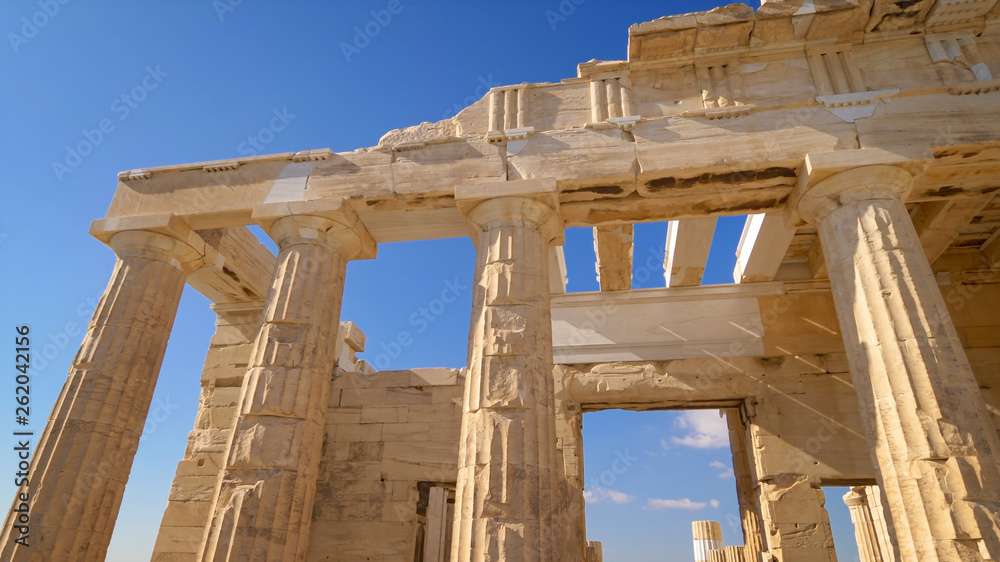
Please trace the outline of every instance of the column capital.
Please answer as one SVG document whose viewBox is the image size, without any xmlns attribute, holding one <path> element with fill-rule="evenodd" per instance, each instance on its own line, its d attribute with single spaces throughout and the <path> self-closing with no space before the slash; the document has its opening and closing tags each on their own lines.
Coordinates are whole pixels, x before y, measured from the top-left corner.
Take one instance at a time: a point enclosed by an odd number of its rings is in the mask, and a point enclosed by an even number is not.
<svg viewBox="0 0 1000 562">
<path fill-rule="evenodd" d="M 335 246 L 348 260 L 363 259 L 373 259 L 377 253 L 377 244 L 346 200 L 340 197 L 326 199 L 264 203 L 255 205 L 252 213 L 252 220 L 259 225 L 271 236 L 281 249 L 294 244 L 318 244 Z"/>
<path fill-rule="evenodd" d="M 864 506 L 866 503 L 866 497 L 863 493 L 863 487 L 859 493 L 859 487 L 854 487 L 843 496 L 843 500 L 848 507 L 853 507 Z"/>
<path fill-rule="evenodd" d="M 934 160 L 934 153 L 929 146 L 918 145 L 894 148 L 867 148 L 807 154 L 798 173 L 798 184 L 787 201 L 792 215 L 814 224 L 836 209 L 855 201 L 870 199 L 904 198 L 913 184 L 913 179 L 923 173 Z"/>
<path fill-rule="evenodd" d="M 490 223 L 507 220 L 525 220 L 538 224 L 549 245 L 562 245 L 565 239 L 563 222 L 559 212 L 558 191 L 555 178 L 539 178 L 541 179 L 507 181 L 458 186 L 455 190 L 455 199 L 457 207 L 464 217 L 471 236 L 475 239 Z"/>
<path fill-rule="evenodd" d="M 933 160 L 933 154 L 929 147 L 907 147 L 898 149 L 873 148 L 810 154 L 806 156 L 798 175 L 798 184 L 789 198 L 790 211 L 806 221 L 814 224 L 836 209 L 855 201 L 863 200 L 904 198 L 912 187 L 913 179 L 923 173 Z"/>
<path fill-rule="evenodd" d="M 857 201 L 884 199 L 903 199 L 912 186 L 913 176 L 903 168 L 886 165 L 875 165 L 855 168 L 832 175 L 798 193 L 796 209 L 801 217 L 808 222 L 815 224 L 822 220 L 834 210 Z"/>
<path fill-rule="evenodd" d="M 119 258 L 130 257 L 143 257 L 169 263 L 189 275 L 203 265 L 208 249 L 204 241 L 180 218 L 174 214 L 163 214 L 107 218 L 93 221 L 90 228 L 90 234 L 113 249 Z"/>
</svg>

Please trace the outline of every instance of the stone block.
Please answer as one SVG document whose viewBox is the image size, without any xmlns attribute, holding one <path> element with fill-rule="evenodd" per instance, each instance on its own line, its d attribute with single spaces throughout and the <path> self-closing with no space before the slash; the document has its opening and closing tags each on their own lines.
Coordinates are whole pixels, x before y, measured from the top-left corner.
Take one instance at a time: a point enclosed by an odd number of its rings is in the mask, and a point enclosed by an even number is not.
<svg viewBox="0 0 1000 562">
<path fill-rule="evenodd" d="M 331 442 L 327 442 L 327 451 L 326 460 L 331 460 L 335 462 L 341 461 L 340 462 L 349 460 L 351 447 L 353 443 L 347 442 L 343 443 Z"/>
<path fill-rule="evenodd" d="M 220 465 L 221 455 L 202 452 L 198 452 L 191 456 L 191 458 L 181 460 L 178 464 L 176 474 L 179 476 L 213 476 L 217 475 L 220 469 Z"/>
<path fill-rule="evenodd" d="M 201 530 L 204 524 L 208 519 L 211 508 L 211 501 L 178 501 L 170 500 L 162 518 L 161 526 L 166 527 L 196 527 Z"/>
<path fill-rule="evenodd" d="M 410 370 L 410 386 L 418 387 L 427 386 L 450 386 L 457 385 L 459 381 L 459 371 L 456 369 L 442 368 L 419 368 Z"/>
<path fill-rule="evenodd" d="M 405 387 L 409 386 L 411 376 L 409 370 L 401 370 L 399 371 L 379 371 L 370 375 L 363 375 L 364 384 L 366 388 L 388 388 Z"/>
<path fill-rule="evenodd" d="M 349 445 L 348 461 L 382 461 L 384 443 L 380 442 L 368 441 L 366 442 L 354 442 Z"/>
<path fill-rule="evenodd" d="M 394 423 L 407 421 L 407 408 L 396 406 L 364 406 L 361 412 L 361 423 Z"/>
<path fill-rule="evenodd" d="M 440 442 L 427 441 L 410 443 L 398 442 L 385 443 L 382 467 L 385 476 L 390 479 L 399 480 L 453 481 L 457 478 L 458 466 L 458 441 Z"/>
<path fill-rule="evenodd" d="M 213 496 L 215 487 L 218 479 L 217 476 L 176 476 L 173 481 L 169 496 L 171 501 L 187 501 L 210 502 Z"/>
<path fill-rule="evenodd" d="M 354 424 L 361 423 L 362 406 L 340 406 L 338 407 L 329 409 L 327 413 L 326 422 L 327 426 L 339 424 Z"/>
<path fill-rule="evenodd" d="M 336 389 L 343 389 L 366 388 L 366 378 L 363 374 L 356 372 L 344 372 L 339 376 L 335 377 L 331 384 L 331 388 Z"/>
<path fill-rule="evenodd" d="M 164 525 L 160 530 L 155 543 L 153 561 L 161 562 L 190 561 L 193 554 L 198 552 L 202 538 L 203 526 L 170 526 Z"/>
<path fill-rule="evenodd" d="M 413 422 L 422 422 L 439 423 L 451 421 L 456 421 L 461 419 L 461 407 L 451 403 L 441 403 L 437 404 L 420 404 L 409 406 L 408 421 Z"/>
<path fill-rule="evenodd" d="M 386 394 L 386 403 L 392 405 L 429 404 L 434 399 L 431 391 L 418 388 L 389 388 Z"/>
<path fill-rule="evenodd" d="M 440 387 L 435 387 L 431 389 L 432 399 L 432 403 L 454 403 L 460 406 L 463 399 L 463 395 L 464 389 L 459 386 L 442 386 Z"/>
<path fill-rule="evenodd" d="M 386 388 L 346 388 L 342 391 L 340 406 L 378 406 L 386 404 Z"/>
<path fill-rule="evenodd" d="M 427 432 L 428 440 L 444 442 L 449 443 L 453 443 L 459 441 L 461 425 L 459 422 L 448 422 L 444 423 L 431 423 Z"/>
<path fill-rule="evenodd" d="M 381 441 L 381 436 L 382 424 L 360 424 L 356 425 L 350 424 L 337 425 L 334 437 L 334 441 L 339 443 L 352 442 L 377 441 Z"/>
<path fill-rule="evenodd" d="M 388 423 L 383 425 L 382 435 L 381 439 L 385 442 L 405 442 L 426 441 L 430 439 L 430 432 L 431 424 L 426 423 L 409 422 L 405 423 Z"/>
</svg>

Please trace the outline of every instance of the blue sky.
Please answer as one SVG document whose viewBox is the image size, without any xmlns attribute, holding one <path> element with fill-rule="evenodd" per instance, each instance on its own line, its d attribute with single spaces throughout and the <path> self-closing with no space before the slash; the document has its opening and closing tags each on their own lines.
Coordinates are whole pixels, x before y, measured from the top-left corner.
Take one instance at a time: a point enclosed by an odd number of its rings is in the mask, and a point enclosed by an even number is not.
<svg viewBox="0 0 1000 562">
<path fill-rule="evenodd" d="M 671 14 L 708 9 L 717 5 L 709 1 L 620 3 L 609 0 L 468 2 L 362 0 L 351 2 L 269 2 L 262 0 L 181 0 L 169 3 L 62 0 L 11 1 L 0 6 L 5 42 L 0 48 L 5 203 L 0 221 L 0 252 L 7 272 L 0 281 L 0 330 L 29 323 L 35 343 L 30 429 L 40 433 L 114 263 L 113 253 L 87 234 L 90 222 L 105 215 L 120 170 L 327 147 L 339 152 L 374 145 L 387 130 L 449 117 L 496 85 L 572 78 L 580 61 L 625 59 L 628 25 Z M 603 412 L 585 416 L 585 451 L 588 474 L 601 475 L 623 445 L 641 460 L 609 484 L 590 487 L 588 513 L 590 536 L 607 544 L 607 560 L 690 560 L 690 520 L 721 519 L 729 544 L 742 540 L 725 521 L 736 512 L 734 484 L 724 473 L 731 467 L 727 446 L 693 447 L 684 439 L 699 428 L 688 414 L 673 412 Z M 365 358 L 396 368 L 465 365 L 471 291 L 443 310 L 394 358 L 381 345 L 409 327 L 408 318 L 450 283 L 471 285 L 474 252 L 469 239 L 381 245 L 378 260 L 350 264 L 342 318 L 355 321 L 369 336 Z M 135 462 L 108 560 L 117 561 L 148 559 L 174 470 L 196 413 L 200 369 L 214 326 L 207 300 L 189 288 L 184 295 L 157 386 L 152 412 Z M 595 291 L 591 231 L 572 228 L 566 236 L 570 291 Z M 740 218 L 721 219 L 706 283 L 730 282 Z M 662 263 L 665 224 L 649 224 L 636 228 L 636 262 Z M 16 459 L 0 437 L 0 474 L 13 474 Z M 0 435 L 11 435 L 14 403 L 0 406 Z M 663 286 L 659 272 L 635 284 L 639 287 Z M 842 561 L 856 556 L 850 543 L 840 549 Z M 7 477 L 2 479 L 0 495 L 14 493 Z M 842 508 L 839 494 L 829 494 L 831 507 Z"/>
</svg>

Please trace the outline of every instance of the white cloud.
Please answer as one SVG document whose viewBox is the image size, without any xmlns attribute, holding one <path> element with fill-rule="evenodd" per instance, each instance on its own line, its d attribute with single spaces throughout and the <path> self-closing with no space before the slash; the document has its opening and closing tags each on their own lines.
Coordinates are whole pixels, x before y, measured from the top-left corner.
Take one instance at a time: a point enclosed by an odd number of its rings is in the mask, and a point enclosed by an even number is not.
<svg viewBox="0 0 1000 562">
<path fill-rule="evenodd" d="M 677 500 L 652 498 L 647 501 L 647 508 L 657 510 L 670 509 L 693 510 L 700 510 L 705 508 L 708 504 L 704 502 L 694 502 L 687 498 Z"/>
<path fill-rule="evenodd" d="M 720 461 L 715 461 L 709 462 L 709 466 L 720 471 L 717 476 L 721 479 L 729 479 L 735 477 L 733 468 L 726 464 Z"/>
<path fill-rule="evenodd" d="M 682 437 L 672 437 L 672 443 L 697 448 L 720 448 L 729 446 L 729 433 L 726 419 L 720 416 L 718 410 L 693 410 L 684 412 L 676 419 L 675 424 L 679 428 L 687 430 L 687 434 Z"/>
<path fill-rule="evenodd" d="M 720 502 L 719 501 L 715 499 L 711 499 L 709 502 L 712 508 L 718 508 L 720 504 Z"/>
<path fill-rule="evenodd" d="M 617 490 L 595 487 L 584 491 L 585 503 L 597 503 L 606 499 L 616 504 L 622 504 L 631 502 L 634 496 Z"/>
</svg>

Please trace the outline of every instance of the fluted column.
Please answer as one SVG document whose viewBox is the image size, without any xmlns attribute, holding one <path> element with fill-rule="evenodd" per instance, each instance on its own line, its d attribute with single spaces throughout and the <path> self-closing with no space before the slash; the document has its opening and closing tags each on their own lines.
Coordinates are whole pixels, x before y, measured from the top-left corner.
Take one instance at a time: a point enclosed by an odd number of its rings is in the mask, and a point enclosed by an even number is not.
<svg viewBox="0 0 1000 562">
<path fill-rule="evenodd" d="M 896 559 L 894 554 L 892 538 L 889 531 L 889 526 L 886 520 L 887 514 L 883 505 L 881 489 L 877 486 L 873 485 L 863 486 L 869 517 L 872 519 L 879 546 L 882 559 L 886 562 L 895 562 Z"/>
<path fill-rule="evenodd" d="M 556 461 L 554 393 L 548 271 L 548 245 L 563 238 L 554 181 L 529 180 L 457 188 L 455 198 L 469 225 L 477 251 L 475 285 L 461 436 L 452 562 L 524 562 L 581 559 L 583 545 L 571 556 L 558 553 L 567 545 L 554 544 L 553 507 L 559 504 L 560 482 Z"/>
<path fill-rule="evenodd" d="M 101 234 L 118 256 L 111 279 L 94 313 L 86 335 L 32 457 L 26 492 L 30 494 L 30 530 L 27 548 L 14 542 L 20 536 L 10 515 L 3 527 L 1 561 L 97 561 L 104 560 L 148 411 L 185 280 L 203 254 L 204 248 L 199 238 L 175 217 L 164 215 L 146 223 L 132 221 L 137 226 L 149 226 L 157 231 L 130 230 Z"/>
<path fill-rule="evenodd" d="M 306 555 L 329 396 L 346 266 L 349 259 L 374 257 L 376 245 L 343 199 L 257 205 L 253 217 L 279 245 L 279 254 L 260 329 L 252 352 L 226 454 L 226 464 L 215 490 L 212 514 L 201 559 L 205 561 L 302 561 Z"/>
<path fill-rule="evenodd" d="M 964 351 L 902 198 L 912 184 L 912 174 L 895 165 L 880 164 L 844 170 L 811 184 L 806 177 L 798 195 L 798 213 L 817 226 L 856 389 L 868 437 L 888 503 L 902 560 L 941 561 L 1000 560 L 1000 474 L 997 462 L 1000 445 Z"/>
<path fill-rule="evenodd" d="M 598 541 L 586 541 L 584 562 L 603 562 L 603 554 L 602 543 Z"/>
<path fill-rule="evenodd" d="M 842 497 L 848 508 L 855 531 L 856 542 L 858 547 L 860 562 L 884 562 L 882 557 L 877 530 L 868 505 L 864 487 L 855 487 Z"/>
<path fill-rule="evenodd" d="M 826 497 L 818 482 L 805 475 L 782 473 L 759 483 L 759 487 L 763 533 L 766 537 L 768 553 L 782 562 L 836 562 L 837 558 L 829 516 L 825 507 Z"/>
<path fill-rule="evenodd" d="M 750 559 L 759 560 L 759 553 L 763 551 L 760 517 L 757 509 L 754 483 L 750 463 L 750 454 L 746 448 L 747 438 L 746 425 L 743 420 L 741 408 L 729 408 L 724 410 L 728 426 L 733 463 L 744 541 L 744 546 Z"/>
<path fill-rule="evenodd" d="M 724 547 L 721 526 L 720 522 L 714 521 L 692 521 L 692 532 L 695 562 L 708 562 L 712 551 L 721 551 Z"/>
</svg>

